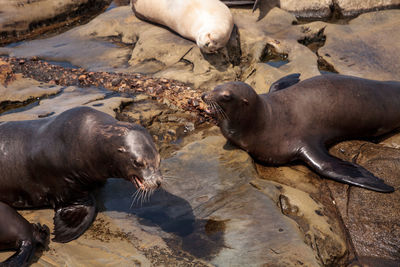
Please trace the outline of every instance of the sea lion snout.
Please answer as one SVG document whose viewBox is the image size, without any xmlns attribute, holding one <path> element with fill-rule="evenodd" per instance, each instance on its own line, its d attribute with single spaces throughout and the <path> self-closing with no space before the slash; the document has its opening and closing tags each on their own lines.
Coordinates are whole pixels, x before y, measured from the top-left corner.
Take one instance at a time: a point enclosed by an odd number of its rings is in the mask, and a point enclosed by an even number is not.
<svg viewBox="0 0 400 267">
<path fill-rule="evenodd" d="M 209 99 L 207 99 L 209 94 L 207 93 L 209 92 L 206 92 L 201 95 L 201 99 L 205 102 L 208 100 Z"/>
</svg>

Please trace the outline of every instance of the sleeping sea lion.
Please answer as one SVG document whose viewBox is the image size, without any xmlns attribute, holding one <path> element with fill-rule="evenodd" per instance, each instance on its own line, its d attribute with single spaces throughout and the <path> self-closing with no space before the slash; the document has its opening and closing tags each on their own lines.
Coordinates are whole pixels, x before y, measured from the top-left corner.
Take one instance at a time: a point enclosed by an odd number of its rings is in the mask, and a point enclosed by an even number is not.
<svg viewBox="0 0 400 267">
<path fill-rule="evenodd" d="M 193 0 L 189 1 L 185 0 L 131 0 L 132 9 L 138 18 L 166 26 L 184 37 L 195 42 L 202 51 L 206 53 L 214 53 L 219 49 L 226 45 L 230 37 L 234 25 L 232 15 L 228 7 L 218 0 Z"/>
</svg>

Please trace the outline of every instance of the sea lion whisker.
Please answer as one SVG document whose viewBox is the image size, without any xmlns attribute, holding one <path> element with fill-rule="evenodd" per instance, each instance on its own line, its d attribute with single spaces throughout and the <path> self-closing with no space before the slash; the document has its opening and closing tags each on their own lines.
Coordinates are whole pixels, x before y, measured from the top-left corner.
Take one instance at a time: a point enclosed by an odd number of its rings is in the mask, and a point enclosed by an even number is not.
<svg viewBox="0 0 400 267">
<path fill-rule="evenodd" d="M 214 106 L 218 113 L 220 113 L 223 119 L 225 119 L 229 121 L 229 117 L 228 116 L 224 110 L 222 108 L 217 102 L 213 102 Z"/>
<path fill-rule="evenodd" d="M 215 111 L 217 113 L 217 117 L 219 115 L 221 117 L 223 118 L 221 119 L 226 119 L 226 113 L 224 116 L 224 113 L 222 109 L 217 102 L 211 102 L 212 107 Z"/>
<path fill-rule="evenodd" d="M 138 197 L 140 194 L 140 189 L 135 190 L 137 191 L 132 195 L 133 198 L 130 208 L 132 208 L 135 202 L 138 198 Z"/>
</svg>

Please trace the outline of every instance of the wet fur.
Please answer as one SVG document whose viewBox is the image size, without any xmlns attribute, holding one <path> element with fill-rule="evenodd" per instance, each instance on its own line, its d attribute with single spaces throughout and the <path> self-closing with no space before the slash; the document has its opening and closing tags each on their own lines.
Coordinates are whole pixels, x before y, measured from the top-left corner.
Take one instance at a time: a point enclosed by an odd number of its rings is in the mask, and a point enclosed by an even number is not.
<svg viewBox="0 0 400 267">
<path fill-rule="evenodd" d="M 25 245 L 25 254 L 15 254 L 11 260 L 27 264 L 39 239 L 32 238 L 38 232 L 42 232 L 42 225 L 33 226 L 11 208 L 32 208 L 53 207 L 55 211 L 54 222 L 54 236 L 53 241 L 65 243 L 77 238 L 85 232 L 95 218 L 96 214 L 95 200 L 92 195 L 92 191 L 103 184 L 110 177 L 122 178 L 135 183 L 139 178 L 141 191 L 153 190 L 159 186 L 162 178 L 159 168 L 160 164 L 160 157 L 150 135 L 143 127 L 133 124 L 120 122 L 106 114 L 87 107 L 79 107 L 64 112 L 57 116 L 43 119 L 28 121 L 6 122 L 0 124 L 0 207 L 6 212 L 1 212 L 0 225 L 0 249 L 19 249 L 23 240 Z M 24 234 L 18 235 L 12 234 L 10 223 L 23 230 Z M 5 240 L 2 236 L 8 236 Z"/>
<path fill-rule="evenodd" d="M 360 166 L 355 164 L 343 161 L 329 155 L 326 146 L 341 140 L 356 138 L 376 137 L 387 133 L 400 127 L 400 82 L 389 81 L 385 82 L 369 80 L 350 76 L 332 74 L 317 76 L 298 83 L 298 76 L 290 75 L 273 84 L 271 93 L 264 95 L 259 95 L 247 84 L 240 82 L 231 82 L 218 86 L 212 91 L 203 96 L 204 101 L 220 107 L 226 115 L 227 119 L 217 115 L 219 128 L 226 138 L 248 152 L 259 161 L 276 165 L 285 164 L 298 159 L 307 163 L 313 170 L 326 177 L 339 181 L 382 192 L 392 192 L 393 188 Z"/>
</svg>

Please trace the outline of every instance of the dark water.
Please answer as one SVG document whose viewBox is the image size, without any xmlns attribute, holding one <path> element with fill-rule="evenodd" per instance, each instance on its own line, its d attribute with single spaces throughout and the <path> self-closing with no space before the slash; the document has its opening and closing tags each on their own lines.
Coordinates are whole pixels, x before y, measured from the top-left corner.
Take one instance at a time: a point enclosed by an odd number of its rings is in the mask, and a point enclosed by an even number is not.
<svg viewBox="0 0 400 267">
<path fill-rule="evenodd" d="M 285 59 L 278 59 L 274 60 L 270 60 L 265 63 L 273 67 L 278 68 L 289 63 L 289 60 Z"/>
</svg>

